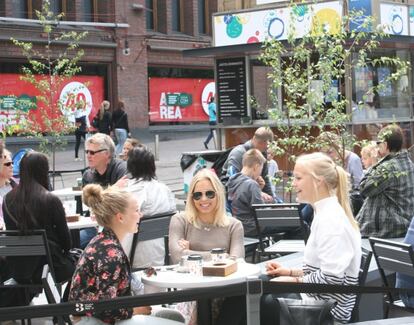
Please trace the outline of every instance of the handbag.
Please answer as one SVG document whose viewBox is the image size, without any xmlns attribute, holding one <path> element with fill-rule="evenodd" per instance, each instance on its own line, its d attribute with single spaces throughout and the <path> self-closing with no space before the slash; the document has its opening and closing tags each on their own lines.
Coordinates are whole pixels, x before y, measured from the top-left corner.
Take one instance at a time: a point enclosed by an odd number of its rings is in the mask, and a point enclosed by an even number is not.
<svg viewBox="0 0 414 325">
<path fill-rule="evenodd" d="M 336 303 L 332 300 L 317 300 L 313 301 L 296 299 L 278 298 L 278 302 L 280 306 L 280 310 L 279 312 L 281 325 L 333 325 L 334 323 L 334 319 L 330 312 Z"/>
</svg>

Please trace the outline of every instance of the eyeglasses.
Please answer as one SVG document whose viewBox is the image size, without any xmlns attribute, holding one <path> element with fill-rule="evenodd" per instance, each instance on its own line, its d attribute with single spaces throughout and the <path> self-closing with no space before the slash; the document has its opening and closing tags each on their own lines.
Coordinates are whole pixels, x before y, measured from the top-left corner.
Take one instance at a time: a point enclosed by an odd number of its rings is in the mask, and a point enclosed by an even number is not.
<svg viewBox="0 0 414 325">
<path fill-rule="evenodd" d="M 193 192 L 192 194 L 192 198 L 197 201 L 201 199 L 203 195 L 203 194 L 209 199 L 214 199 L 216 195 L 216 192 L 214 191 L 207 191 L 205 192 Z"/>
<path fill-rule="evenodd" d="M 149 268 L 144 269 L 143 273 L 144 271 L 144 274 L 148 277 L 152 277 L 150 276 L 155 275 L 156 277 L 157 273 L 156 271 L 153 267 L 149 267 Z"/>
<path fill-rule="evenodd" d="M 109 149 L 101 149 L 99 150 L 94 151 L 92 150 L 85 150 L 85 152 L 88 156 L 88 154 L 92 156 L 100 152 L 108 150 Z"/>
<path fill-rule="evenodd" d="M 4 163 L 3 166 L 9 167 L 13 165 L 13 162 L 6 162 L 8 163 Z"/>
</svg>

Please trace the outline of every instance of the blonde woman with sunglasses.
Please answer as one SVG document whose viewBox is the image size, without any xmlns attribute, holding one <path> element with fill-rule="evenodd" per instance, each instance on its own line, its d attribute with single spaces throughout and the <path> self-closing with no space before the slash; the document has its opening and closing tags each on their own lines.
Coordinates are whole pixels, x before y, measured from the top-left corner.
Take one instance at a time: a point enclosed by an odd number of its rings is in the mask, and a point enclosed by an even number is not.
<svg viewBox="0 0 414 325">
<path fill-rule="evenodd" d="M 203 169 L 194 176 L 190 185 L 185 212 L 177 215 L 172 218 L 169 231 L 169 247 L 173 264 L 178 263 L 182 255 L 199 254 L 207 261 L 210 257 L 210 251 L 214 248 L 223 248 L 231 255 L 240 258 L 244 258 L 244 253 L 243 238 L 244 234 L 241 222 L 234 218 L 226 215 L 225 208 L 225 198 L 224 189 L 216 174 L 209 170 Z"/>
<path fill-rule="evenodd" d="M 240 221 L 232 217 L 226 215 L 225 208 L 225 195 L 223 186 L 217 177 L 215 173 L 207 169 L 202 169 L 193 177 L 188 194 L 186 207 L 184 213 L 175 215 L 171 220 L 169 232 L 169 247 L 173 265 L 180 261 L 181 256 L 193 254 L 198 254 L 202 256 L 204 260 L 210 260 L 210 251 L 214 248 L 224 248 L 229 255 L 239 258 L 244 258 L 244 247 L 243 242 L 244 232 L 243 227 Z M 234 299 L 228 298 L 222 303 L 214 299 L 213 304 L 218 307 L 214 310 L 220 309 L 220 313 L 213 313 L 213 317 L 215 325 L 228 324 L 238 324 L 240 320 L 236 320 L 233 310 L 235 306 L 243 308 L 244 304 L 240 304 L 239 297 L 234 297 Z M 187 320 L 186 324 L 197 324 L 197 314 L 194 302 L 180 304 L 178 309 L 184 314 Z M 236 318 L 241 318 L 246 313 L 240 313 Z M 230 316 L 231 322 L 227 321 Z"/>
</svg>

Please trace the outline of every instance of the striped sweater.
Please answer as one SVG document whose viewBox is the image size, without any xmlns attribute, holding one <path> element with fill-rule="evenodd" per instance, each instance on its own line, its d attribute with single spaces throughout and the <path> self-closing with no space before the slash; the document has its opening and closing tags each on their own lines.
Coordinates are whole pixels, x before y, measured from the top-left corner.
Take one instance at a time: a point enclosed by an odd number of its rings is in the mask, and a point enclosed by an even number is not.
<svg viewBox="0 0 414 325">
<path fill-rule="evenodd" d="M 344 285 L 354 285 L 358 284 L 358 277 L 361 259 L 361 236 L 359 232 L 353 228 L 340 204 L 335 196 L 318 201 L 314 205 L 315 213 L 311 228 L 311 233 L 306 246 L 304 254 L 304 264 L 303 269 L 304 273 L 303 282 Z M 308 294 L 307 298 L 320 300 L 334 299 L 337 303 L 331 312 L 335 319 L 340 322 L 347 322 L 350 318 L 355 302 L 355 294 Z"/>
</svg>

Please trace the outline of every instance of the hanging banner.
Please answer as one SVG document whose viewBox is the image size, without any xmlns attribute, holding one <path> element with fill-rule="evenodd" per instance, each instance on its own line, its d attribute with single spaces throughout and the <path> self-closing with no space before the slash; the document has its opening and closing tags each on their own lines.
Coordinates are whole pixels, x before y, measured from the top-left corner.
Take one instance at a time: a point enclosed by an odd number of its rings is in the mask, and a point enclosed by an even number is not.
<svg viewBox="0 0 414 325">
<path fill-rule="evenodd" d="M 159 122 L 204 122 L 209 120 L 208 109 L 208 103 L 210 99 L 215 93 L 215 85 L 213 79 L 170 78 L 163 78 L 153 77 L 149 79 L 149 115 L 150 123 Z"/>
<path fill-rule="evenodd" d="M 361 27 L 361 25 L 366 17 L 368 17 L 372 16 L 372 6 L 371 1 L 373 0 L 349 0 L 348 4 L 348 8 L 349 12 L 362 12 L 363 16 L 362 17 L 358 17 L 358 20 L 354 20 L 350 22 L 350 29 L 352 30 L 364 32 L 369 32 L 370 30 L 371 29 L 365 27 Z"/>
<path fill-rule="evenodd" d="M 1 81 L 0 86 L 0 130 L 2 130 L 6 124 L 11 125 L 16 125 L 17 132 L 19 122 L 29 119 L 40 123 L 51 114 L 50 110 L 46 106 L 38 97 L 40 94 L 39 90 L 32 84 L 20 79 L 21 75 L 17 74 L 0 74 Z M 70 121 L 74 122 L 74 117 L 73 112 L 77 107 L 82 109 L 84 115 L 88 116 L 89 120 L 93 118 L 98 110 L 103 99 L 104 93 L 104 81 L 102 77 L 96 76 L 75 76 L 63 81 L 56 90 L 56 97 L 54 100 L 54 105 L 59 105 L 60 113 L 66 115 Z M 40 81 L 40 77 L 35 78 Z"/>
</svg>

